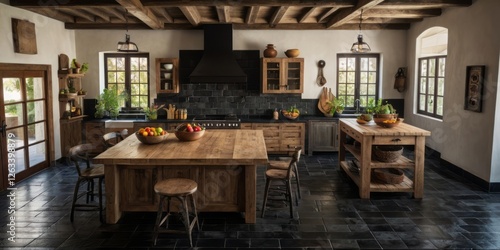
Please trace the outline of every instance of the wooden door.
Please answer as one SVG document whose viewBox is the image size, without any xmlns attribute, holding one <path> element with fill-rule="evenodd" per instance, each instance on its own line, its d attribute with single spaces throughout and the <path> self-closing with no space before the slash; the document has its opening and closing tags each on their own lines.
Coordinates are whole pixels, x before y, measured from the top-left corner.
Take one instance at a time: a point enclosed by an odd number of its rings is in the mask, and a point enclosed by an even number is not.
<svg viewBox="0 0 500 250">
<path fill-rule="evenodd" d="M 27 66 L 14 67 L 4 64 L 0 64 L 0 82 L 2 86 L 0 89 L 0 108 L 1 138 L 0 140 L 1 154 L 1 189 L 14 186 L 19 181 L 40 170 L 49 166 L 51 155 L 51 140 L 48 133 L 49 129 L 50 119 L 49 109 L 50 105 L 49 92 L 50 86 L 48 73 L 50 70 L 50 66 L 46 66 L 46 70 L 39 70 L 40 67 L 31 67 Z"/>
</svg>

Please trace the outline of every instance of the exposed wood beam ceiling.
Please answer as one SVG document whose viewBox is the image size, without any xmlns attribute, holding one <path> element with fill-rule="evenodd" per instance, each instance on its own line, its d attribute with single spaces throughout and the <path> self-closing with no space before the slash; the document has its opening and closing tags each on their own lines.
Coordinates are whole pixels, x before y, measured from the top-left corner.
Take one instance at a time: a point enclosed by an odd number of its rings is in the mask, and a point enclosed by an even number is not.
<svg viewBox="0 0 500 250">
<path fill-rule="evenodd" d="M 74 0 L 56 1 L 45 4 L 38 0 L 10 0 L 10 5 L 37 13 L 64 22 L 67 29 L 151 29 L 155 30 L 170 29 L 200 29 L 203 24 L 232 23 L 235 29 L 276 29 L 299 30 L 358 29 L 361 10 L 363 11 L 363 22 L 362 29 L 408 29 L 412 23 L 419 22 L 426 18 L 440 16 L 443 11 L 448 8 L 467 7 L 472 4 L 472 0 L 324 0 L 320 1 L 302 0 L 197 0 L 190 1 L 182 0 L 163 1 L 159 0 Z"/>
</svg>

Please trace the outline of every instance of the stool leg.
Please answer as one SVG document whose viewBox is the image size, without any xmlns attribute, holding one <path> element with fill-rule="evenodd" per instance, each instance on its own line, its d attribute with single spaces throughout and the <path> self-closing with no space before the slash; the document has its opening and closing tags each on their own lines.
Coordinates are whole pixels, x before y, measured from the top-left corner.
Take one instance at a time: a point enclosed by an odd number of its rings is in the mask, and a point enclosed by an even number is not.
<svg viewBox="0 0 500 250">
<path fill-rule="evenodd" d="M 288 191 L 287 194 L 288 192 L 289 200 L 290 212 L 290 216 L 292 219 L 294 215 L 293 214 L 293 196 L 291 186 L 291 182 L 289 179 L 286 183 Z"/>
<path fill-rule="evenodd" d="M 294 167 L 295 173 L 296 182 L 297 186 L 297 191 L 299 199 L 301 199 L 300 183 L 299 173 L 298 172 L 298 168 L 296 164 L 295 165 Z M 298 202 L 297 200 L 297 204 L 298 206 Z"/>
<path fill-rule="evenodd" d="M 153 234 L 153 244 L 156 245 L 156 243 L 158 235 L 160 224 L 161 219 L 163 210 L 163 203 L 165 198 L 164 196 L 160 196 L 159 206 L 158 208 L 156 221 Z"/>
<path fill-rule="evenodd" d="M 191 199 L 194 215 L 194 219 L 193 219 L 196 223 L 198 231 L 200 231 L 199 220 L 198 221 L 198 216 L 194 194 L 191 195 Z"/>
<path fill-rule="evenodd" d="M 189 218 L 189 212 L 187 202 L 187 197 L 179 197 L 180 201 L 181 199 L 183 209 L 184 211 L 184 222 L 186 230 L 187 231 L 190 243 L 190 246 L 193 247 L 192 241 L 191 228 L 191 224 Z"/>
<path fill-rule="evenodd" d="M 264 216 L 266 206 L 268 195 L 269 190 L 271 182 L 272 181 L 268 178 L 266 178 L 266 182 L 265 189 L 264 198 L 261 214 L 262 219 Z"/>
<path fill-rule="evenodd" d="M 82 179 L 80 178 L 79 177 L 75 186 L 73 198 L 71 210 L 70 216 L 70 220 L 72 223 L 74 219 L 74 215 L 75 207 L 78 195 L 79 187 L 81 183 Z"/>
</svg>

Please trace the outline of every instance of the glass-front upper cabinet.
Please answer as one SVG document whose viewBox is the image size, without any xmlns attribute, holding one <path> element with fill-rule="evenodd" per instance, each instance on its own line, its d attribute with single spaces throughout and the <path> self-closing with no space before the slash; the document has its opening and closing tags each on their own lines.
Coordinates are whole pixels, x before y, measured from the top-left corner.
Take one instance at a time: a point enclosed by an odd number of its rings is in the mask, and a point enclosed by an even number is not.
<svg viewBox="0 0 500 250">
<path fill-rule="evenodd" d="M 286 94 L 289 93 L 303 93 L 303 86 L 304 58 L 262 58 L 262 93 Z"/>
<path fill-rule="evenodd" d="M 177 58 L 156 58 L 156 89 L 157 93 L 179 93 L 178 60 Z"/>
</svg>

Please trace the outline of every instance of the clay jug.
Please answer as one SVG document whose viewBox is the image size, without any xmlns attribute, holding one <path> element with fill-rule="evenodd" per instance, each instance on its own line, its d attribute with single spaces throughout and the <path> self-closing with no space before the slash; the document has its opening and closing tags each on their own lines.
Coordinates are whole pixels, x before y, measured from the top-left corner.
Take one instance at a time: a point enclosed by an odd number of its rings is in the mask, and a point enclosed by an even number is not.
<svg viewBox="0 0 500 250">
<path fill-rule="evenodd" d="M 277 56 L 277 51 L 275 49 L 273 44 L 268 44 L 266 49 L 263 52 L 264 57 L 267 58 L 273 58 Z"/>
</svg>

